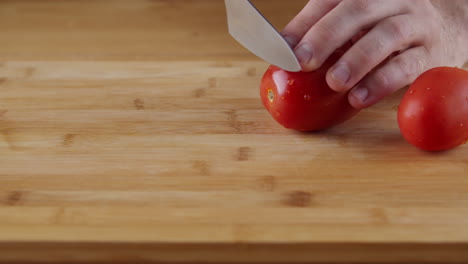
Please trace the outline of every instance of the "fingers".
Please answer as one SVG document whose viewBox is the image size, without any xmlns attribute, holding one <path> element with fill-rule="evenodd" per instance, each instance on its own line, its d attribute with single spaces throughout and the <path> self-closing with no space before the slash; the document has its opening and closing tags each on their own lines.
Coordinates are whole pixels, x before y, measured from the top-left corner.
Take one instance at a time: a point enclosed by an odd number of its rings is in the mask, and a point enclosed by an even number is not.
<svg viewBox="0 0 468 264">
<path fill-rule="evenodd" d="M 401 15 L 388 18 L 375 26 L 372 30 L 351 47 L 329 71 L 327 74 L 327 82 L 332 89 L 339 92 L 346 91 L 353 87 L 365 76 L 394 52 L 399 51 L 421 40 L 423 35 L 420 33 L 424 30 L 415 30 L 416 24 L 411 22 L 411 17 L 408 15 Z"/>
<path fill-rule="evenodd" d="M 299 60 L 304 71 L 312 71 L 320 67 L 324 62 L 336 49 L 340 47 L 361 31 L 366 29 L 389 17 L 402 14 L 406 11 L 406 7 L 403 1 L 367 0 L 344 0 L 337 5 L 334 9 L 328 12 L 325 16 L 315 23 L 305 35 L 295 49 L 295 53 Z"/>
<path fill-rule="evenodd" d="M 385 65 L 373 72 L 354 88 L 353 88 L 349 94 L 349 101 L 352 106 L 358 109 L 368 107 L 376 103 L 384 97 L 411 83 L 421 74 L 430 67 L 428 58 L 430 57 L 426 47 L 420 46 L 405 51 L 392 59 Z"/>
<path fill-rule="evenodd" d="M 318 21 L 330 11 L 338 5 L 342 0 L 310 0 L 307 4 L 302 10 L 284 29 L 281 33 L 288 43 L 294 48 L 315 23 Z"/>
</svg>

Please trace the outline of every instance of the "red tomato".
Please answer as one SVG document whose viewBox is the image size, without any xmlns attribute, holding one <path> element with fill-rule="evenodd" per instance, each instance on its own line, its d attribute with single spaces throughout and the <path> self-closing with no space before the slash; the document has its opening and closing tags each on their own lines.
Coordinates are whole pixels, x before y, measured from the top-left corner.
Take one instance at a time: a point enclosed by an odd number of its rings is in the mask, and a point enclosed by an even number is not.
<svg viewBox="0 0 468 264">
<path fill-rule="evenodd" d="M 326 75 L 327 71 L 340 57 L 344 53 L 336 51 L 320 69 L 312 72 L 289 72 L 272 65 L 268 68 L 263 77 L 261 83 L 260 92 L 263 104 L 276 121 L 287 128 L 299 131 L 313 131 L 322 130 L 341 123 L 353 117 L 358 111 L 351 106 L 348 101 L 348 93 L 338 93 L 332 90 L 328 85 L 326 81 Z"/>
<path fill-rule="evenodd" d="M 401 102 L 398 113 L 398 122 L 402 133 L 404 137 L 408 142 L 421 149 L 428 151 L 439 151 L 451 149 L 465 143 L 468 139 L 468 72 L 457 68 L 443 67 L 440 67 L 429 70 L 418 77 L 405 94 Z"/>
</svg>

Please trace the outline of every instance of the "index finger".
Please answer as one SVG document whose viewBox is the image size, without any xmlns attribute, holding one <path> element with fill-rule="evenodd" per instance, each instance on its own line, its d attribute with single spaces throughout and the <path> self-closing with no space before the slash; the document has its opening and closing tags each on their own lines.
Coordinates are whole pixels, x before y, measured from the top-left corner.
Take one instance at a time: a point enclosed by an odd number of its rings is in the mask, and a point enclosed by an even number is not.
<svg viewBox="0 0 468 264">
<path fill-rule="evenodd" d="M 310 0 L 303 9 L 299 12 L 297 16 L 291 20 L 281 33 L 282 35 L 292 48 L 296 46 L 315 23 L 316 23 L 329 12 L 337 6 L 342 0 Z"/>
</svg>

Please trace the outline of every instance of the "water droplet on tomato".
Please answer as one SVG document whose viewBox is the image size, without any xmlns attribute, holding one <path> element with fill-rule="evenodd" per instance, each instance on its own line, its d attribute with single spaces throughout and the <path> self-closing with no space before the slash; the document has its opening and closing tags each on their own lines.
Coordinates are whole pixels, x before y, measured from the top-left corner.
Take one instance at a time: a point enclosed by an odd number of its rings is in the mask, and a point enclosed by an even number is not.
<svg viewBox="0 0 468 264">
<path fill-rule="evenodd" d="M 304 96 L 304 100 L 309 101 L 311 100 L 311 96 L 307 94 L 305 95 Z"/>
<path fill-rule="evenodd" d="M 427 87 L 426 90 L 429 91 L 433 88 Z"/>
<path fill-rule="evenodd" d="M 272 89 L 269 89 L 268 92 L 268 98 L 270 102 L 273 102 L 274 100 L 274 93 Z"/>
<path fill-rule="evenodd" d="M 459 125 L 460 127 L 464 127 L 464 123 L 460 123 Z"/>
<path fill-rule="evenodd" d="M 414 94 L 414 90 L 410 90 L 410 94 Z"/>
</svg>

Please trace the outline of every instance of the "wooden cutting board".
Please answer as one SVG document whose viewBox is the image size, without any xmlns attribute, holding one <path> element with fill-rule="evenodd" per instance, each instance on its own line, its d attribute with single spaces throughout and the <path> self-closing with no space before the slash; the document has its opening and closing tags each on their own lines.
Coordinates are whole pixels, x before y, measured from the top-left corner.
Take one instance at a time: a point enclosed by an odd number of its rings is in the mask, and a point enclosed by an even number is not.
<svg viewBox="0 0 468 264">
<path fill-rule="evenodd" d="M 403 91 L 364 111 L 351 121 L 323 133 L 302 134 L 287 130 L 276 123 L 262 107 L 258 92 L 259 83 L 267 64 L 254 57 L 232 40 L 226 31 L 223 2 L 215 0 L 91 1 L 19 1 L 0 1 L 0 261 L 144 262 L 257 263 L 339 262 L 373 263 L 428 262 L 451 263 L 468 261 L 468 146 L 437 154 L 421 152 L 402 140 L 396 121 L 396 110 Z M 306 1 L 255 1 L 276 26 L 282 26 L 297 13 Z"/>
</svg>

